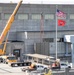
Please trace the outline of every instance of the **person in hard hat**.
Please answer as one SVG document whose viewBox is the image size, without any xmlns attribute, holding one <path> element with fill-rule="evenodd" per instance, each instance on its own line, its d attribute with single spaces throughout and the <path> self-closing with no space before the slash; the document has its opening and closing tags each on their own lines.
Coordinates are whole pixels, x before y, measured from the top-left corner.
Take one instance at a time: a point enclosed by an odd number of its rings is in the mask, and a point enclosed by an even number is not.
<svg viewBox="0 0 74 75">
<path fill-rule="evenodd" d="M 35 64 L 31 64 L 29 67 L 29 69 L 31 69 L 35 68 Z"/>
<path fill-rule="evenodd" d="M 61 68 L 60 67 L 60 61 L 55 60 L 57 61 L 55 62 L 57 67 Z"/>
<path fill-rule="evenodd" d="M 52 67 L 56 67 L 56 63 L 54 63 L 56 62 L 52 63 Z"/>
</svg>

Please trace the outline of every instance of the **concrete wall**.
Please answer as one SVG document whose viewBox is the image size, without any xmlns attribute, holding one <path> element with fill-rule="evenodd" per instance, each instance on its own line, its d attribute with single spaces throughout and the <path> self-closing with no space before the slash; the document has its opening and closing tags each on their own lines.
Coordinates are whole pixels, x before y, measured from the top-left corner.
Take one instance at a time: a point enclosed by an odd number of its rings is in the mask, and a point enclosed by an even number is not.
<svg viewBox="0 0 74 75">
<path fill-rule="evenodd" d="M 33 16 L 30 16 L 34 13 L 38 13 L 41 14 L 42 11 L 44 16 L 45 14 L 50 13 L 54 14 L 55 18 L 56 16 L 55 17 L 56 11 L 56 6 L 54 5 L 43 5 L 45 4 L 41 5 L 40 4 L 38 5 L 37 5 L 33 4 L 35 5 L 23 4 L 20 8 L 18 12 L 19 13 L 25 13 L 29 14 L 29 19 L 27 20 L 18 20 L 18 16 L 17 18 L 18 14 L 16 15 L 15 20 L 11 28 L 12 31 L 40 31 L 40 24 L 41 24 L 40 20 L 32 20 L 31 17 Z M 72 30 L 70 31 L 74 30 L 74 26 L 73 25 L 74 21 L 72 19 L 71 21 L 69 17 L 70 15 L 70 14 L 74 12 L 73 9 L 74 9 L 74 5 L 58 5 L 58 9 L 59 9 L 67 14 L 66 16 L 67 16 L 65 20 L 66 20 L 66 25 L 63 27 L 58 26 L 58 30 L 62 31 L 61 30 L 63 31 L 68 30 Z M 2 26 L 0 29 L 1 31 L 5 25 L 7 20 L 4 19 L 4 13 L 12 13 L 16 5 L 17 4 L 0 4 L 1 9 L 0 14 L 1 12 L 1 18 L 0 23 Z M 54 20 L 46 20 L 42 21 L 44 22 L 44 31 L 55 31 L 56 19 L 52 19 Z"/>
<path fill-rule="evenodd" d="M 21 61 L 23 59 L 23 55 L 25 52 L 25 47 L 24 42 L 8 42 L 6 48 L 6 53 L 7 55 L 12 54 L 13 54 L 13 50 L 18 49 L 20 49 L 20 55 Z"/>
</svg>

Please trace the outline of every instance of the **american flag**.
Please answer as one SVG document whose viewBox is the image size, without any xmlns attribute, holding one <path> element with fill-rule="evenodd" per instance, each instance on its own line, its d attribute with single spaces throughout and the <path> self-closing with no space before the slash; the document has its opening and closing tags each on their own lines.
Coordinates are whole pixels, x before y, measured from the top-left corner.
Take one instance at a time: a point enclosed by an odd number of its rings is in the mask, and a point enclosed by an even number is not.
<svg viewBox="0 0 74 75">
<path fill-rule="evenodd" d="M 63 12 L 57 9 L 57 16 L 63 18 L 67 17 L 65 16 L 67 15 Z"/>
</svg>

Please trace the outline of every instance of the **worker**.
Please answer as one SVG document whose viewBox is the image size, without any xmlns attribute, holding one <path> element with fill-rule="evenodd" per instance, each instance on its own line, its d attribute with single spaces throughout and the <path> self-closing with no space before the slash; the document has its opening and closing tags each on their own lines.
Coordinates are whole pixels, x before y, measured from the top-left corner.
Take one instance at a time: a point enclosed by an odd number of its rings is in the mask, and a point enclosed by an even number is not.
<svg viewBox="0 0 74 75">
<path fill-rule="evenodd" d="M 56 67 L 56 63 L 54 63 L 56 62 L 52 63 L 52 67 Z"/>
<path fill-rule="evenodd" d="M 35 68 L 35 64 L 31 64 L 29 67 L 29 69 L 31 69 Z"/>
<path fill-rule="evenodd" d="M 60 67 L 60 62 L 56 60 L 55 62 L 57 67 Z"/>
</svg>

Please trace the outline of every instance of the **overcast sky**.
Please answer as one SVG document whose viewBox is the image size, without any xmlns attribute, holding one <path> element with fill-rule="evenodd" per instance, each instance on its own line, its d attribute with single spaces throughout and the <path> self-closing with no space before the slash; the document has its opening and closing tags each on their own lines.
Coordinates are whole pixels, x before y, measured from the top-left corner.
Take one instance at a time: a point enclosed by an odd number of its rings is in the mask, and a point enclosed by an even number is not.
<svg viewBox="0 0 74 75">
<path fill-rule="evenodd" d="M 74 0 L 23 0 L 23 3 L 27 3 L 36 4 L 74 4 Z M 0 0 L 0 3 L 10 3 L 12 1 L 14 3 L 16 3 L 20 1 L 21 0 Z"/>
</svg>

